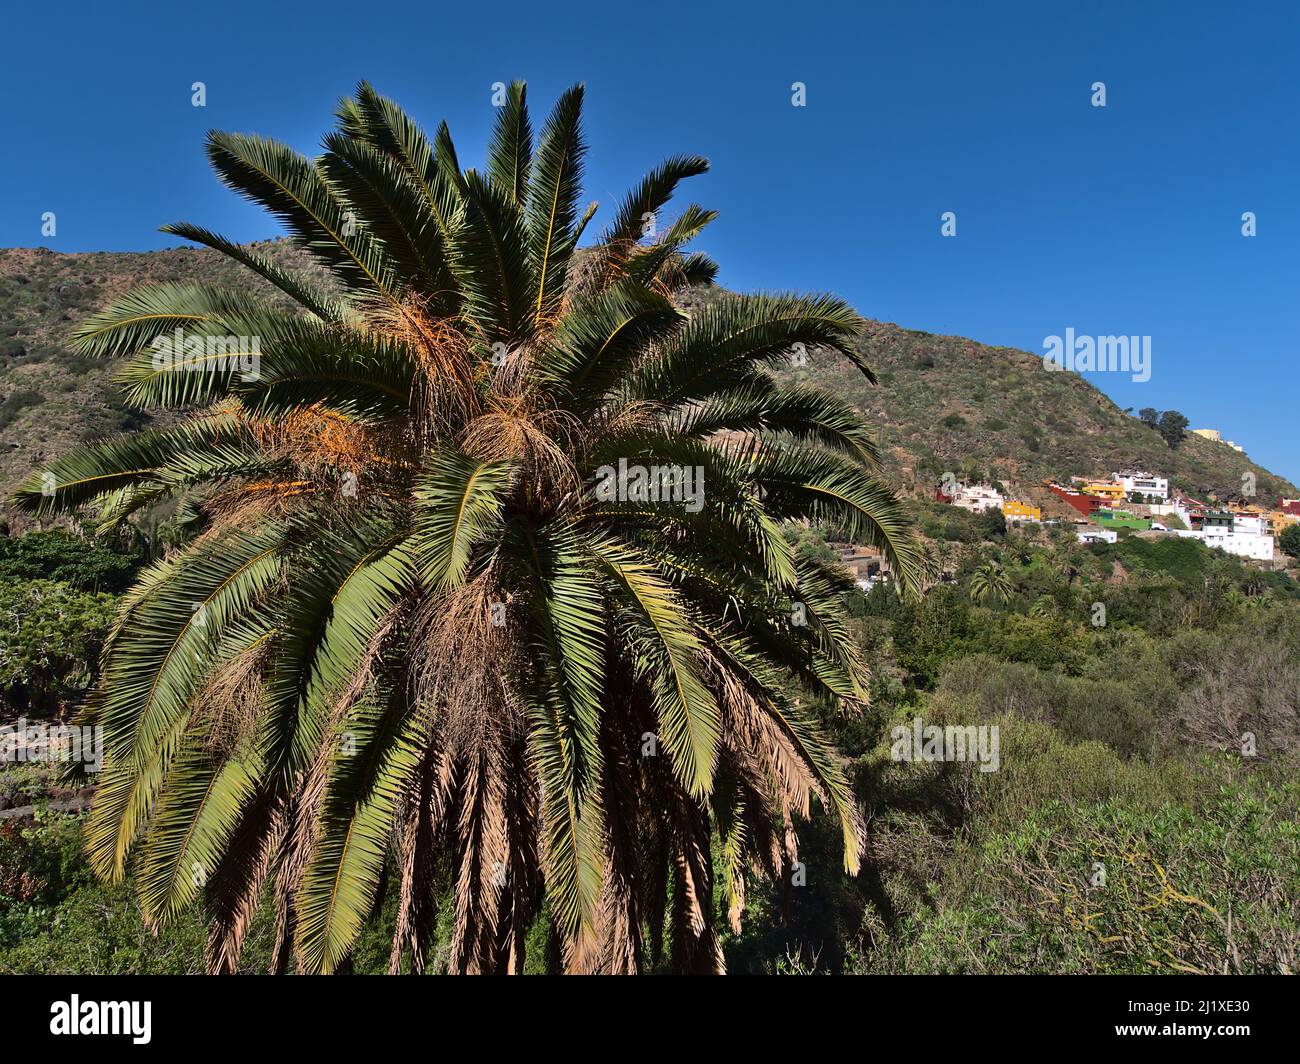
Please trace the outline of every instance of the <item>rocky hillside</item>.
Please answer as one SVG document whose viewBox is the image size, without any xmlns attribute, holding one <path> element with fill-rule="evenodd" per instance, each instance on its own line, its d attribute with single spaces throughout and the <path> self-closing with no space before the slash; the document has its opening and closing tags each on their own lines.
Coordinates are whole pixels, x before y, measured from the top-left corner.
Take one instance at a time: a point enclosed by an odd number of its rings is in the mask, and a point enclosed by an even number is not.
<svg viewBox="0 0 1300 1064">
<path fill-rule="evenodd" d="M 1184 490 L 1226 498 L 1241 493 L 1243 472 L 1254 472 L 1261 502 L 1300 491 L 1225 445 L 1190 436 L 1172 451 L 1158 435 L 1075 374 L 1046 372 L 1037 355 L 872 322 L 862 337 L 863 348 L 880 379 L 880 387 L 870 387 L 847 362 L 814 350 L 805 365 L 787 371 L 839 391 L 864 410 L 877 427 L 891 473 L 903 488 L 925 492 L 948 470 L 960 477 L 994 477 L 1021 494 L 1042 499 L 1041 480 L 1107 472 L 1136 465 L 1167 474 Z M 112 367 L 73 355 L 65 342 L 76 322 L 134 286 L 168 280 L 201 280 L 225 284 L 260 284 L 231 262 L 207 250 L 180 248 L 154 253 L 57 254 L 44 249 L 0 249 L 0 490 L 6 492 L 32 469 L 77 444 L 148 424 L 148 416 L 121 406 L 108 382 Z M 298 253 L 283 241 L 258 245 L 285 260 L 298 260 Z M 726 297 L 717 291 L 698 294 L 697 302 Z"/>
</svg>

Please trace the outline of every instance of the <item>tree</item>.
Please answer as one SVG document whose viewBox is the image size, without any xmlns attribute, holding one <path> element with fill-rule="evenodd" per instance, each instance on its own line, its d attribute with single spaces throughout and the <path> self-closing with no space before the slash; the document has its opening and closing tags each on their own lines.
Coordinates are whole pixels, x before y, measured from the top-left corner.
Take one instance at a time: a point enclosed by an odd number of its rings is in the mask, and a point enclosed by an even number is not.
<svg viewBox="0 0 1300 1064">
<path fill-rule="evenodd" d="M 50 716 L 86 688 L 97 671 L 96 666 L 113 617 L 114 599 L 109 594 L 81 592 L 63 583 L 41 579 L 0 579 L 0 699 L 7 710 Z"/>
<path fill-rule="evenodd" d="M 1148 407 L 1140 410 L 1138 415 L 1141 421 L 1149 427 L 1153 429 L 1157 428 L 1159 423 L 1160 413 L 1157 409 Z"/>
<path fill-rule="evenodd" d="M 1007 530 L 1007 524 L 1005 516 L 1000 508 L 987 508 L 982 513 L 980 523 L 984 536 L 989 539 L 1001 539 L 1005 537 Z"/>
<path fill-rule="evenodd" d="M 1279 545 L 1282 551 L 1293 559 L 1300 559 L 1300 523 L 1292 523 L 1284 530 L 1279 538 Z"/>
<path fill-rule="evenodd" d="M 862 825 L 845 775 L 817 720 L 816 702 L 861 703 L 868 677 L 846 623 L 847 576 L 786 542 L 783 521 L 830 523 L 881 549 L 904 593 L 918 589 L 917 551 L 901 504 L 880 480 L 868 427 L 845 401 L 782 377 L 791 352 L 829 350 L 867 370 L 855 345 L 862 319 L 832 296 L 735 296 L 683 316 L 674 295 L 714 278 L 715 263 L 684 248 L 715 216 L 693 204 L 646 242 L 680 181 L 706 171 L 704 158 L 674 156 L 655 169 L 624 199 L 596 246 L 576 250 L 594 208 L 581 209 L 581 86 L 564 93 L 534 142 L 523 84 L 513 84 L 499 110 L 485 171 L 462 169 L 445 124 L 430 141 L 396 105 L 362 83 L 314 161 L 262 137 L 211 133 L 206 153 L 225 184 L 271 211 L 334 282 L 329 287 L 191 223 L 166 230 L 218 250 L 261 276 L 293 305 L 205 284 L 164 284 L 132 293 L 88 320 L 77 335 L 82 354 L 127 358 L 121 377 L 131 406 L 191 410 L 185 421 L 82 449 L 22 485 L 16 501 L 41 516 L 96 507 L 104 525 L 158 500 L 180 499 L 196 533 L 142 573 L 110 638 L 94 713 L 105 730 L 106 762 L 86 833 L 93 868 L 116 881 L 134 864 L 144 918 L 155 927 L 200 898 L 207 909 L 211 970 L 231 971 L 264 891 L 277 900 L 276 971 L 342 969 L 390 874 L 398 897 L 391 969 L 424 970 L 432 948 L 438 898 L 450 887 L 448 963 L 452 971 L 519 971 L 534 923 L 570 971 L 641 971 L 658 953 L 662 929 L 677 971 L 717 971 L 716 903 L 738 928 L 750 871 L 788 877 L 781 822 L 809 814 L 812 796 L 836 819 L 848 870 L 858 867 Z"/>
<path fill-rule="evenodd" d="M 1175 448 L 1183 439 L 1189 422 L 1187 418 L 1177 411 L 1169 410 L 1162 413 L 1159 420 L 1158 431 L 1170 448 Z"/>
<path fill-rule="evenodd" d="M 970 579 L 969 591 L 971 600 L 982 605 L 991 599 L 994 603 L 1001 604 L 1009 600 L 1013 592 L 1013 586 L 1004 569 L 994 562 L 989 562 L 974 571 Z"/>
<path fill-rule="evenodd" d="M 0 579 L 47 579 L 68 584 L 80 590 L 119 592 L 129 585 L 138 566 L 138 558 L 111 551 L 90 540 L 80 538 L 64 530 L 53 530 L 44 532 L 32 532 L 17 538 L 0 538 Z"/>
</svg>

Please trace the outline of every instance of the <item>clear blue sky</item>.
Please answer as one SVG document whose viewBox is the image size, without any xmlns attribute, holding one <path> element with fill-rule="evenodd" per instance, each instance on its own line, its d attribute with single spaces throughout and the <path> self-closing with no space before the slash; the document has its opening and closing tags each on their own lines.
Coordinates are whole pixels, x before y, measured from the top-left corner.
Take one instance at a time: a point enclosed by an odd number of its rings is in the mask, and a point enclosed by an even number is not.
<svg viewBox="0 0 1300 1064">
<path fill-rule="evenodd" d="M 243 241 L 274 235 L 273 221 L 223 189 L 207 169 L 200 145 L 208 127 L 269 134 L 311 153 L 329 124 L 336 99 L 366 77 L 431 127 L 446 117 L 466 162 L 480 160 L 491 117 L 490 84 L 525 77 L 536 115 L 567 83 L 588 85 L 589 190 L 607 219 L 620 193 L 664 154 L 698 151 L 713 160 L 713 173 L 692 182 L 691 195 L 722 213 L 700 244 L 722 263 L 721 283 L 737 289 L 835 290 L 872 318 L 1038 351 L 1052 333 L 1151 335 L 1154 367 L 1144 385 L 1115 376 L 1090 377 L 1123 406 L 1181 409 L 1195 425 L 1218 427 L 1264 465 L 1300 481 L 1296 312 L 1300 305 L 1300 13 L 1296 3 L 746 3 L 631 6 L 614 3 L 380 3 L 64 3 L 5 10 L 0 58 L 5 162 L 0 168 L 0 246 L 48 246 L 60 251 L 155 249 L 176 243 L 155 231 L 164 222 L 189 219 Z M 941 212 L 957 213 L 958 236 L 940 237 Z M 40 236 L 41 212 L 57 212 L 57 236 Z M 1240 235 L 1242 212 L 1257 213 L 1258 237 Z M 190 106 L 192 82 L 207 83 L 207 107 Z M 807 83 L 807 107 L 791 107 L 792 82 Z M 1090 106 L 1092 82 L 1106 82 L 1107 107 Z"/>
</svg>

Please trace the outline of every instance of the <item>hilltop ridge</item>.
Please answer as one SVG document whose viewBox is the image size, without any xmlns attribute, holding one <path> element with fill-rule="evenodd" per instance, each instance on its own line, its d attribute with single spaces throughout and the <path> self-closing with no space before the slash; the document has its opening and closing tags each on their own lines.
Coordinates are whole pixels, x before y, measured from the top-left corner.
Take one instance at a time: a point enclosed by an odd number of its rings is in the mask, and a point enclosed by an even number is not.
<svg viewBox="0 0 1300 1064">
<path fill-rule="evenodd" d="M 1077 373 L 1045 371 L 1040 355 L 953 336 L 940 336 L 873 320 L 862 333 L 861 348 L 880 381 L 872 387 L 848 361 L 819 351 L 809 352 L 805 364 L 788 367 L 796 378 L 831 388 L 859 407 L 875 427 L 888 474 L 903 490 L 927 495 L 946 471 L 962 479 L 995 479 L 1022 496 L 1052 505 L 1043 482 L 1141 467 L 1170 477 L 1171 485 L 1188 493 L 1224 499 L 1241 496 L 1244 473 L 1254 474 L 1258 502 L 1273 503 L 1280 497 L 1300 495 L 1296 486 L 1225 444 L 1189 434 L 1176 449 Z M 0 249 L 0 491 L 7 493 L 22 476 L 79 443 L 149 424 L 150 415 L 123 407 L 110 384 L 112 366 L 73 354 L 67 342 L 78 321 L 137 286 L 166 281 L 191 281 L 250 286 L 263 283 L 226 258 L 206 249 L 180 247 L 161 251 L 64 254 L 42 249 Z M 301 252 L 284 240 L 255 245 L 289 265 L 313 270 Z M 688 307 L 727 297 L 723 290 L 711 289 L 688 296 Z"/>
</svg>

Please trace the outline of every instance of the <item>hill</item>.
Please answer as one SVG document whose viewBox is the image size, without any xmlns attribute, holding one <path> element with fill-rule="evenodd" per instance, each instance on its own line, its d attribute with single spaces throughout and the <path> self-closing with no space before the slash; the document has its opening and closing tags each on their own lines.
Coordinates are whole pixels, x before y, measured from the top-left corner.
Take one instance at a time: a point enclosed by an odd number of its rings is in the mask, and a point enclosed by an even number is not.
<svg viewBox="0 0 1300 1064">
<path fill-rule="evenodd" d="M 872 321 L 862 336 L 862 347 L 881 384 L 873 388 L 847 362 L 813 351 L 804 366 L 789 368 L 796 376 L 834 389 L 865 411 L 876 426 L 889 473 L 903 487 L 925 493 L 948 470 L 961 478 L 995 478 L 1021 494 L 1042 500 L 1041 481 L 1139 467 L 1168 475 L 1176 486 L 1192 493 L 1229 497 L 1241 493 L 1243 472 L 1254 472 L 1260 502 L 1300 494 L 1295 486 L 1225 445 L 1190 435 L 1175 449 L 1077 374 L 1045 372 L 1040 356 Z M 77 322 L 135 286 L 164 281 L 204 281 L 221 284 L 261 284 L 229 260 L 205 249 L 178 248 L 159 252 L 62 254 L 43 249 L 0 249 L 0 491 L 6 493 L 23 475 L 79 443 L 147 425 L 149 416 L 122 406 L 110 384 L 110 366 L 72 354 L 66 342 Z M 298 251 L 281 240 L 256 245 L 282 261 L 304 265 Z M 727 297 L 719 289 L 695 294 L 694 304 Z"/>
<path fill-rule="evenodd" d="M 1254 473 L 1256 493 L 1265 501 L 1296 494 L 1293 486 L 1227 445 L 1189 434 L 1173 449 L 1161 436 L 1076 373 L 1045 371 L 1041 356 L 1010 348 L 990 347 L 959 337 L 938 336 L 874 322 L 864 336 L 864 349 L 883 386 L 877 390 L 854 380 L 846 366 L 825 375 L 824 383 L 838 389 L 871 414 L 899 463 L 930 474 L 982 465 L 997 479 L 1023 485 L 1137 468 L 1167 475 L 1175 486 L 1194 495 L 1238 496 L 1243 492 L 1243 473 Z"/>
</svg>

